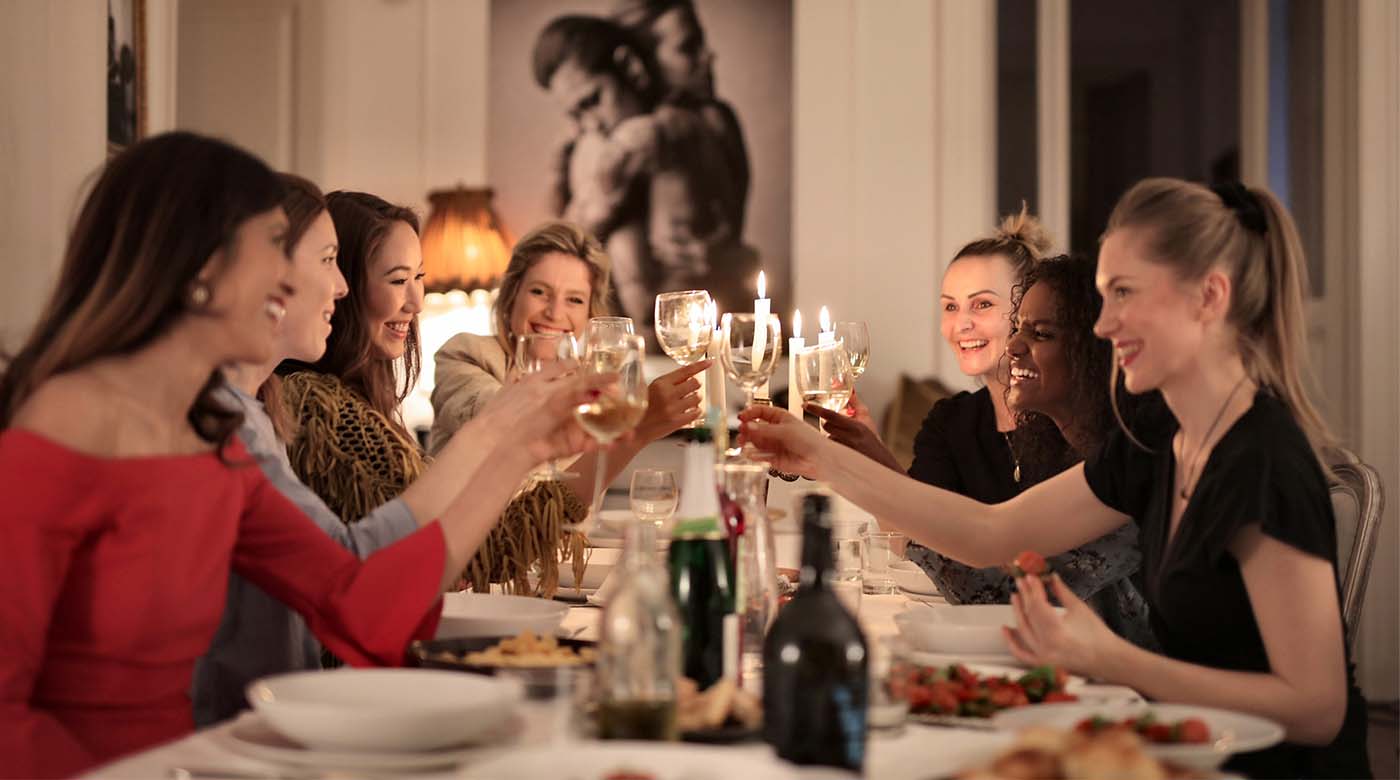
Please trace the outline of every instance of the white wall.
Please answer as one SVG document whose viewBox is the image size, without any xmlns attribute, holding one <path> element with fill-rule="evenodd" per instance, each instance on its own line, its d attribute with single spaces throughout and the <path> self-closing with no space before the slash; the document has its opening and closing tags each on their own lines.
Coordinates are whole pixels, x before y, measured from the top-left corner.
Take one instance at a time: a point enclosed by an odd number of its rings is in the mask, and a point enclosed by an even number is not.
<svg viewBox="0 0 1400 780">
<path fill-rule="evenodd" d="M 53 285 L 83 183 L 101 164 L 105 155 L 106 4 L 31 0 L 12 0 L 4 5 L 5 23 L 0 29 L 0 103 L 6 107 L 0 118 L 0 171 L 4 172 L 5 185 L 0 188 L 0 348 L 15 349 L 27 335 Z"/>
</svg>

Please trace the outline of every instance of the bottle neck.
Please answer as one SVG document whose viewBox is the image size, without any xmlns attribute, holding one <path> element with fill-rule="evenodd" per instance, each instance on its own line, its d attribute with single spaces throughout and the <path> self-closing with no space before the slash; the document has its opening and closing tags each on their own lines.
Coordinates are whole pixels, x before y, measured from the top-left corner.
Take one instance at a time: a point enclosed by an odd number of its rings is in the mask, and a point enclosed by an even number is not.
<svg viewBox="0 0 1400 780">
<path fill-rule="evenodd" d="M 834 557 L 832 543 L 832 532 L 830 528 L 817 523 L 804 523 L 802 565 L 800 572 L 800 584 L 803 589 L 811 588 L 820 589 L 825 587 L 834 566 Z"/>
<path fill-rule="evenodd" d="M 715 450 L 713 444 L 706 442 L 686 444 L 681 486 L 674 533 L 675 538 L 711 535 L 722 532 L 719 524 L 720 510 L 715 472 Z"/>
</svg>

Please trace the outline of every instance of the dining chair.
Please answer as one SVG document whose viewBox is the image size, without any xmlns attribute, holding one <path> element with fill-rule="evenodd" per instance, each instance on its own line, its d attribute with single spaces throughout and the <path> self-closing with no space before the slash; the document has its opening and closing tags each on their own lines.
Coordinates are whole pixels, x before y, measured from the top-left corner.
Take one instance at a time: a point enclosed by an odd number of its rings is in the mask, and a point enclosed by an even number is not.
<svg viewBox="0 0 1400 780">
<path fill-rule="evenodd" d="M 1329 467 L 1335 480 L 1330 489 L 1336 522 L 1338 565 L 1341 575 L 1342 611 L 1348 646 L 1353 646 L 1383 513 L 1384 495 L 1378 472 L 1348 450 L 1339 450 L 1339 459 Z"/>
</svg>

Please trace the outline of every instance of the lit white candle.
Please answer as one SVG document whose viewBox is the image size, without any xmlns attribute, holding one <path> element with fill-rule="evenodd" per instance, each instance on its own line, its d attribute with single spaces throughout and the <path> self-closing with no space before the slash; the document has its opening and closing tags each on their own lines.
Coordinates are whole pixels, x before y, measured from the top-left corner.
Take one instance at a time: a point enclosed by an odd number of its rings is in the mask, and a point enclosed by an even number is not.
<svg viewBox="0 0 1400 780">
<path fill-rule="evenodd" d="M 711 366 L 706 370 L 707 404 L 702 406 L 708 419 L 710 408 L 716 408 L 718 412 L 718 423 L 713 433 L 717 448 L 721 451 L 728 448 L 728 431 L 725 374 L 720 357 L 723 341 L 722 331 L 718 329 L 717 307 L 713 300 L 710 305 L 709 320 L 711 327 L 716 327 L 712 334 L 707 356 L 712 362 Z"/>
<path fill-rule="evenodd" d="M 752 354 L 752 365 L 757 368 L 763 360 L 766 347 L 766 324 L 771 312 L 771 300 L 766 297 L 766 278 L 764 272 L 760 271 L 758 276 L 757 289 L 758 298 L 754 301 L 755 321 L 755 330 Z M 755 391 L 755 398 L 769 398 L 769 391 L 768 382 L 764 381 Z"/>
<path fill-rule="evenodd" d="M 802 319 L 799 310 L 795 310 L 793 320 L 793 336 L 789 339 L 788 362 L 788 410 L 800 419 L 802 415 L 802 403 L 797 382 L 797 356 L 805 347 L 805 342 L 802 336 Z"/>
<path fill-rule="evenodd" d="M 819 329 L 818 347 L 835 343 L 835 336 L 831 319 L 827 307 L 823 306 L 820 310 L 819 315 Z"/>
</svg>

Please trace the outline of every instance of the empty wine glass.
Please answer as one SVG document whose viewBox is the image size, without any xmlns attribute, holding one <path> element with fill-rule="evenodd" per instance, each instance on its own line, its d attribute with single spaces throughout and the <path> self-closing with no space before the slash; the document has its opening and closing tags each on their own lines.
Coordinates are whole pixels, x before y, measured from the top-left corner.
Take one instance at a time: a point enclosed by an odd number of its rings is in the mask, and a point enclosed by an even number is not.
<svg viewBox="0 0 1400 780">
<path fill-rule="evenodd" d="M 601 388 L 596 398 L 575 408 L 574 415 L 580 426 L 604 447 L 638 424 L 646 413 L 648 389 L 644 374 L 644 343 L 640 336 L 608 332 L 589 332 L 580 369 L 587 374 L 617 374 L 618 380 Z M 581 524 L 569 524 L 569 528 L 590 527 L 599 514 L 603 498 L 603 476 L 606 470 L 607 449 L 600 449 L 595 470 L 594 500 L 588 518 Z"/>
<path fill-rule="evenodd" d="M 868 365 L 870 352 L 870 342 L 868 324 L 863 321 L 840 321 L 835 323 L 834 330 L 836 339 L 844 343 L 847 352 L 853 379 L 858 379 L 865 372 Z"/>
<path fill-rule="evenodd" d="M 590 318 L 585 333 L 595 332 L 610 331 L 625 335 L 635 335 L 635 328 L 633 320 L 629 317 L 621 316 L 602 316 Z"/>
<path fill-rule="evenodd" d="M 812 403 L 834 412 L 841 412 L 849 402 L 854 380 L 845 346 L 840 340 L 805 349 L 793 358 L 796 362 L 796 379 L 797 389 L 804 403 Z"/>
<path fill-rule="evenodd" d="M 746 393 L 746 406 L 752 405 L 755 391 L 761 385 L 769 381 L 775 369 L 780 353 L 781 329 L 778 316 L 769 314 L 761 322 L 757 315 L 752 313 L 727 313 L 722 317 L 720 358 L 727 375 Z"/>
<path fill-rule="evenodd" d="M 571 333 L 525 333 L 516 336 L 516 346 L 515 363 L 522 375 L 537 373 L 556 363 L 562 363 L 569 367 L 576 367 L 581 356 L 579 343 Z M 547 473 L 543 475 L 544 479 L 556 481 L 579 476 L 574 472 L 560 470 L 557 460 L 549 460 Z"/>
<path fill-rule="evenodd" d="M 640 521 L 653 523 L 659 528 L 669 521 L 676 511 L 678 500 L 678 491 L 675 473 L 664 469 L 638 469 L 633 472 L 631 481 L 629 498 L 633 515 Z"/>
</svg>

